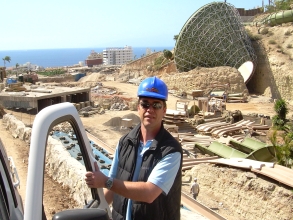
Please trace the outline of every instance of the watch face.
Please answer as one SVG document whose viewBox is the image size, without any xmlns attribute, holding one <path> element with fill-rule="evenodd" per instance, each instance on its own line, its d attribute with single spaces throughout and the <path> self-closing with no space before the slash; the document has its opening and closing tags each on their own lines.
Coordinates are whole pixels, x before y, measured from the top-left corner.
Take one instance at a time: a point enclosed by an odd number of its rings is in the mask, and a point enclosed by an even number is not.
<svg viewBox="0 0 293 220">
<path fill-rule="evenodd" d="M 106 188 L 109 189 L 112 187 L 113 183 L 113 178 L 108 178 L 108 180 L 106 182 Z"/>
</svg>

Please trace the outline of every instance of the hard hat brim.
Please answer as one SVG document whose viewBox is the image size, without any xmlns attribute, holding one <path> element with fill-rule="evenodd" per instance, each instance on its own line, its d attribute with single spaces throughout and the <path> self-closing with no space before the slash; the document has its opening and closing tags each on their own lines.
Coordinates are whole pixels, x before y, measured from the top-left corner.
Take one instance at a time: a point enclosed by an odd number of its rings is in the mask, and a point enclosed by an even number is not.
<svg viewBox="0 0 293 220">
<path fill-rule="evenodd" d="M 151 92 L 145 91 L 141 92 L 140 91 L 139 97 L 146 97 L 158 99 L 167 101 L 167 100 L 166 96 L 158 94 L 158 93 Z"/>
</svg>

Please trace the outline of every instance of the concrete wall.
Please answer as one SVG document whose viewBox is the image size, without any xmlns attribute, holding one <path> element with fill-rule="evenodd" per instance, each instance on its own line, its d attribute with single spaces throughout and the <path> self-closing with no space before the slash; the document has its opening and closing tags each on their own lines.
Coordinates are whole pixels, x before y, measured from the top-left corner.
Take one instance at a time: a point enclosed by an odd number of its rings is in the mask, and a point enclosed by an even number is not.
<svg viewBox="0 0 293 220">
<path fill-rule="evenodd" d="M 2 96 L 0 102 L 0 104 L 6 107 L 7 108 L 37 108 L 37 101 L 34 99 L 30 97 L 22 97 L 20 98 L 16 96 L 10 95 L 12 96 Z"/>
<path fill-rule="evenodd" d="M 67 76 L 57 77 L 42 77 L 38 79 L 38 81 L 43 83 L 58 82 L 58 83 L 65 82 L 73 82 L 75 81 L 75 77 L 72 75 L 65 75 Z"/>
</svg>

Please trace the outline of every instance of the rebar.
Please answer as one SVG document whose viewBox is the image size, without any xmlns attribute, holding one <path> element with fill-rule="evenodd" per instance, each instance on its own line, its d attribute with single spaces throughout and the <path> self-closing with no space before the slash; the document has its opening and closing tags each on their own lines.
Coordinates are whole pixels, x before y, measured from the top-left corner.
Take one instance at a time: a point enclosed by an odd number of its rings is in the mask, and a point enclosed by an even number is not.
<svg viewBox="0 0 293 220">
<path fill-rule="evenodd" d="M 186 72 L 198 67 L 207 67 L 228 66 L 238 68 L 247 61 L 251 61 L 256 66 L 257 58 L 253 48 L 249 37 L 241 23 L 240 16 L 236 8 L 231 4 L 223 2 L 213 2 L 202 7 L 193 14 L 187 21 L 181 30 L 175 45 L 175 63 L 179 72 Z"/>
</svg>

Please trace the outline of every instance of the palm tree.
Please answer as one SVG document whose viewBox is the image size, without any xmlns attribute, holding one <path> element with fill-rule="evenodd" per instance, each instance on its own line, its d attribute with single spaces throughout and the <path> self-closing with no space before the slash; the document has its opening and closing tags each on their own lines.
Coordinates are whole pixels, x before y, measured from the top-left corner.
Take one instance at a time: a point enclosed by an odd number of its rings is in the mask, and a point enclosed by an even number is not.
<svg viewBox="0 0 293 220">
<path fill-rule="evenodd" d="M 10 63 L 11 59 L 10 56 L 6 56 L 3 58 L 2 59 L 4 62 L 4 66 L 5 68 L 6 61 Z"/>
<path fill-rule="evenodd" d="M 17 67 L 18 69 L 19 65 L 17 62 L 15 66 L 16 66 L 16 76 L 18 76 Z"/>
</svg>

